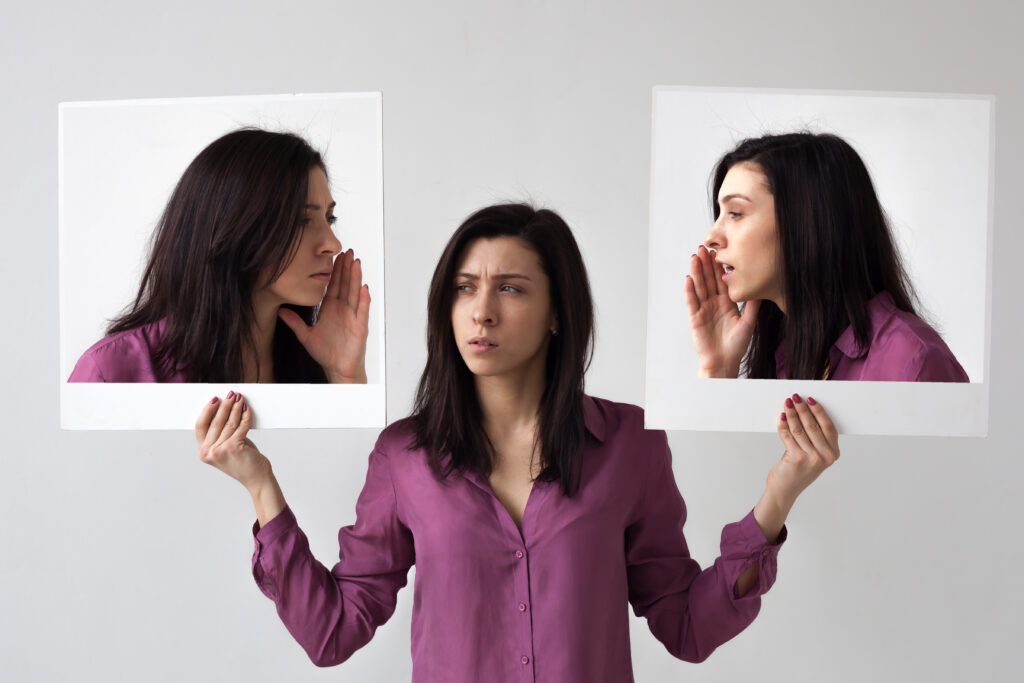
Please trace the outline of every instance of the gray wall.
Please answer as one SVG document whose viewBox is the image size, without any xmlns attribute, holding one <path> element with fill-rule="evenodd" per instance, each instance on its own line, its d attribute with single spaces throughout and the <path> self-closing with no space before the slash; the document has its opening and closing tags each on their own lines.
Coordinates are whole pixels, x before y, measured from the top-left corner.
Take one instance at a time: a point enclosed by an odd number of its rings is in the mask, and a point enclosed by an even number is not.
<svg viewBox="0 0 1024 683">
<path fill-rule="evenodd" d="M 0 464 L 0 678 L 5 681 L 408 680 L 410 591 L 404 590 L 394 619 L 338 672 L 315 669 L 291 640 L 249 577 L 251 510 L 243 488 L 197 461 L 192 435 L 184 432 L 61 432 L 57 426 L 57 102 L 67 100 L 368 90 L 384 91 L 388 325 L 393 334 L 387 354 L 390 419 L 404 415 L 424 357 L 421 331 L 427 280 L 444 240 L 467 212 L 496 199 L 527 196 L 560 210 L 576 230 L 590 268 L 600 316 L 598 350 L 587 386 L 592 393 L 639 404 L 643 395 L 650 87 L 661 84 L 984 93 L 997 95 L 996 191 L 990 436 L 986 439 L 846 438 L 841 462 L 809 490 L 794 510 L 777 582 L 754 625 L 700 666 L 675 661 L 635 620 L 633 651 L 637 680 L 735 681 L 1006 680 L 1021 669 L 1021 474 L 1020 425 L 1022 238 L 1017 201 L 1024 179 L 1024 92 L 1017 2 L 981 2 L 737 3 L 462 2 L 316 2 L 301 10 L 263 0 L 234 4 L 206 0 L 144 9 L 134 2 L 4 4 L 0 12 L 0 83 L 3 87 L 0 215 L 5 216 L 2 305 L 9 318 L 0 345 L 4 362 Z M 336 527 L 351 521 L 374 431 L 285 431 L 256 433 L 320 558 L 332 562 Z M 692 513 L 686 531 L 696 558 L 712 562 L 720 528 L 752 507 L 781 446 L 772 435 L 674 433 L 675 475 Z M 936 188 L 934 201 L 956 201 L 956 188 Z"/>
</svg>

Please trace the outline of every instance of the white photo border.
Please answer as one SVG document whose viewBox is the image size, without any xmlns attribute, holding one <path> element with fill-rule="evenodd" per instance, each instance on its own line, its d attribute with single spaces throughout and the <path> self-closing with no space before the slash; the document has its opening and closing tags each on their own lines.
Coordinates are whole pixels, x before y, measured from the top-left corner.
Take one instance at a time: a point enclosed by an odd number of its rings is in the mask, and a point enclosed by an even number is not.
<svg viewBox="0 0 1024 683">
<path fill-rule="evenodd" d="M 992 254 L 993 242 L 995 98 L 979 95 L 670 86 L 657 86 L 652 93 L 651 174 L 645 410 L 647 428 L 705 431 L 774 432 L 784 397 L 796 393 L 813 396 L 828 408 L 841 433 L 871 435 L 986 436 L 988 428 L 990 363 Z M 703 200 L 704 233 L 711 226 L 706 187 L 714 162 L 679 154 L 679 147 L 666 151 L 663 140 L 672 125 L 686 125 L 670 117 L 684 105 L 707 107 L 707 101 L 737 97 L 751 101 L 767 96 L 807 100 L 815 98 L 857 98 L 871 104 L 884 105 L 884 100 L 972 102 L 973 119 L 983 125 L 982 149 L 976 149 L 976 160 L 983 157 L 984 186 L 976 190 L 976 213 L 985 212 L 984 219 L 964 227 L 963 244 L 977 255 L 971 301 L 984 325 L 980 362 L 975 363 L 970 383 L 938 383 L 712 379 L 696 377 L 696 359 L 686 321 L 683 283 L 690 254 L 701 238 L 680 247 L 680 219 L 671 188 L 684 166 L 702 178 L 695 190 Z M 766 123 L 761 130 L 733 130 L 732 143 L 749 136 L 807 127 L 820 131 L 814 109 L 794 108 L 792 121 Z M 963 251 L 947 254 L 950 267 Z M 941 188 L 935 188 L 936 199 L 945 199 Z M 729 143 L 722 144 L 718 156 L 729 150 Z M 707 131 L 691 131 L 691 135 L 703 135 Z M 886 206 L 883 189 L 878 190 Z M 983 239 L 984 250 L 976 249 Z"/>
<path fill-rule="evenodd" d="M 62 429 L 192 429 L 201 407 L 216 395 L 223 397 L 230 389 L 242 393 L 254 410 L 254 428 L 378 428 L 386 425 L 385 320 L 382 96 L 380 92 L 337 93 L 180 98 L 60 103 L 58 110 L 58 199 L 60 323 L 60 424 Z M 68 214 L 69 184 L 79 181 L 69 176 L 67 128 L 76 116 L 98 111 L 135 110 L 143 117 L 166 107 L 181 112 L 183 125 L 205 130 L 189 142 L 197 148 L 185 151 L 175 149 L 173 182 L 196 153 L 219 135 L 245 125 L 295 132 L 309 139 L 325 156 L 340 217 L 337 230 L 345 249 L 352 245 L 363 262 L 364 281 L 369 285 L 372 298 L 367 361 L 368 385 L 258 384 L 186 384 L 70 383 L 66 381 L 79 355 L 101 336 L 105 318 L 113 317 L 129 300 L 123 292 L 136 289 L 143 262 L 122 265 L 121 283 L 130 280 L 130 287 L 104 299 L 118 302 L 89 319 L 90 330 L 82 331 L 82 323 L 69 314 L 101 276 L 89 277 L 88 266 L 68 267 L 77 259 L 87 259 L 80 234 L 71 234 L 90 223 Z M 157 214 L 149 214 L 150 224 L 136 227 L 127 240 L 147 246 Z M 348 139 L 354 160 L 332 160 L 331 142 Z M 166 167 L 161 169 L 162 184 L 156 189 L 166 201 L 172 183 Z M 137 151 L 124 157 L 134 163 L 152 160 Z M 351 204 L 357 226 L 346 226 L 345 212 Z M 345 137 L 339 127 L 348 121 L 358 130 Z M 95 234 L 97 240 L 117 239 L 117 234 Z M 223 124 L 214 135 L 210 116 Z"/>
</svg>

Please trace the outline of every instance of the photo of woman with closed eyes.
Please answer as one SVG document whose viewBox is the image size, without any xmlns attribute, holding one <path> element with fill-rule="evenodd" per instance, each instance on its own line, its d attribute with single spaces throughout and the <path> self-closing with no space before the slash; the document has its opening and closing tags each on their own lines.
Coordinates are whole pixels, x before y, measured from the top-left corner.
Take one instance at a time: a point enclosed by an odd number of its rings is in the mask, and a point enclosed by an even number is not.
<svg viewBox="0 0 1024 683">
<path fill-rule="evenodd" d="M 675 658 L 701 662 L 752 622 L 776 576 L 777 554 L 787 535 L 784 523 L 798 495 L 839 458 L 838 434 L 822 403 L 792 395 L 773 420 L 785 452 L 769 471 L 762 498 L 721 531 L 721 556 L 703 570 L 691 556 L 682 530 L 687 511 L 676 483 L 666 433 L 645 428 L 642 408 L 586 395 L 583 384 L 594 341 L 594 307 L 583 257 L 567 224 L 554 212 L 519 204 L 489 206 L 468 217 L 452 236 L 439 259 L 427 295 L 427 357 L 411 415 L 385 428 L 370 455 L 365 483 L 355 508 L 355 523 L 338 531 L 339 560 L 332 568 L 317 561 L 269 462 L 249 437 L 253 416 L 247 400 L 235 392 L 208 401 L 195 423 L 200 460 L 236 479 L 249 491 L 256 513 L 253 577 L 293 636 L 317 666 L 341 664 L 367 643 L 395 611 L 397 595 L 415 564 L 412 616 L 412 680 L 416 683 L 501 683 L 515 681 L 613 683 L 632 681 L 629 605 Z"/>
<path fill-rule="evenodd" d="M 713 226 L 691 259 L 684 291 L 700 377 L 925 382 L 969 382 L 967 375 L 938 332 L 919 316 L 915 295 L 867 168 L 854 148 L 837 135 L 800 132 L 745 139 L 719 160 L 713 172 L 712 195 Z"/>
<path fill-rule="evenodd" d="M 344 252 L 333 230 L 335 206 L 323 157 L 304 139 L 293 134 L 246 128 L 228 133 L 208 145 L 189 165 L 171 195 L 153 236 L 151 249 L 134 302 L 106 328 L 107 335 L 81 355 L 68 382 L 189 382 L 366 383 L 365 359 L 370 299 L 368 287 L 362 284 L 362 266 L 351 250 Z"/>
</svg>

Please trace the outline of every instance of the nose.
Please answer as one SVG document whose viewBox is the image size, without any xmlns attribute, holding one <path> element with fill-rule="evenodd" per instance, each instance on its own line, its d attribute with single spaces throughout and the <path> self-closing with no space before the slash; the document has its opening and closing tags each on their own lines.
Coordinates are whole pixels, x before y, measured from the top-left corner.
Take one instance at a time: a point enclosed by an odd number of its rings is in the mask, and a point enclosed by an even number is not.
<svg viewBox="0 0 1024 683">
<path fill-rule="evenodd" d="M 320 241 L 318 253 L 334 255 L 340 253 L 342 249 L 341 243 L 335 234 L 330 224 L 325 222 L 326 227 Z"/>
<path fill-rule="evenodd" d="M 481 295 L 476 297 L 472 314 L 472 319 L 474 324 L 480 326 L 493 326 L 497 321 L 496 315 L 491 297 L 485 292 L 481 292 Z"/>
<path fill-rule="evenodd" d="M 723 212 L 712 226 L 710 230 L 704 238 L 704 245 L 709 249 L 719 249 L 725 246 L 725 241 L 724 232 L 721 228 L 721 224 L 724 214 Z"/>
</svg>

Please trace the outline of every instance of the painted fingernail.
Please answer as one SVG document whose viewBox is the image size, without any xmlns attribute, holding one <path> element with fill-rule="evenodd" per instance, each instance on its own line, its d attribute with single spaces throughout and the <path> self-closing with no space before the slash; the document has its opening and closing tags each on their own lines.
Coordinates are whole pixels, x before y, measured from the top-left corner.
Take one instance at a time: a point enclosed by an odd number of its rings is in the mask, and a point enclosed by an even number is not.
<svg viewBox="0 0 1024 683">
<path fill-rule="evenodd" d="M 798 394 L 794 394 L 792 398 L 794 402 L 798 404 L 802 402 L 800 397 Z"/>
<path fill-rule="evenodd" d="M 807 401 L 808 405 L 813 406 L 817 405 L 817 403 L 813 398 L 813 397 L 808 396 Z"/>
<path fill-rule="evenodd" d="M 234 392 L 230 390 L 226 397 L 226 399 L 232 399 L 234 396 Z"/>
<path fill-rule="evenodd" d="M 784 413 L 780 413 L 780 419 L 784 422 L 788 421 L 787 420 L 786 414 Z"/>
<path fill-rule="evenodd" d="M 243 403 L 242 411 L 243 413 L 247 411 L 247 404 Z"/>
<path fill-rule="evenodd" d="M 218 397 L 214 396 L 211 400 L 210 402 L 211 406 L 212 404 L 216 404 L 218 401 L 219 400 Z"/>
<path fill-rule="evenodd" d="M 787 398 L 785 402 L 786 407 L 792 409 L 794 406 L 792 399 L 788 398 Z"/>
<path fill-rule="evenodd" d="M 241 398 L 241 394 L 235 394 L 234 399 L 235 402 L 238 402 Z"/>
</svg>

